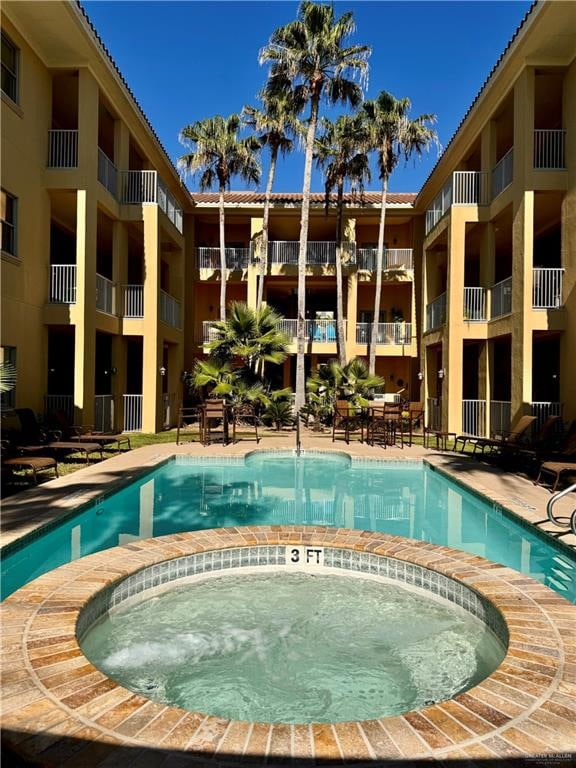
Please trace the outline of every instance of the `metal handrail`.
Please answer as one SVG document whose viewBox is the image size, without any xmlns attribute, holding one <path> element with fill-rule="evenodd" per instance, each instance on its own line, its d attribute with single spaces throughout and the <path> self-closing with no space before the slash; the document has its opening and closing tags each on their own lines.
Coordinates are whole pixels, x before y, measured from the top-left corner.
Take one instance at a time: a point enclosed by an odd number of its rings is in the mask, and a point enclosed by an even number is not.
<svg viewBox="0 0 576 768">
<path fill-rule="evenodd" d="M 565 496 L 574 491 L 576 491 L 576 482 L 563 490 L 554 494 L 547 503 L 546 510 L 549 521 L 558 526 L 559 527 L 569 529 L 575 521 L 574 519 L 576 512 L 575 510 L 569 523 L 562 523 L 557 519 L 554 516 L 552 511 L 555 503 Z"/>
<path fill-rule="evenodd" d="M 576 510 L 575 508 L 571 516 L 571 529 L 573 534 L 576 535 Z"/>
</svg>

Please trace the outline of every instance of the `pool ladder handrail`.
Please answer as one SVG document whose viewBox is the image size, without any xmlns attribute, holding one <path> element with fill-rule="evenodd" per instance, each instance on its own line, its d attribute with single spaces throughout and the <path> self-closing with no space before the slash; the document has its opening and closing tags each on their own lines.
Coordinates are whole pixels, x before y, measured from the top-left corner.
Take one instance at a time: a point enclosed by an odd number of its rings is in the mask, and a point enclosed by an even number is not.
<svg viewBox="0 0 576 768">
<path fill-rule="evenodd" d="M 567 523 L 560 522 L 557 518 L 554 517 L 553 510 L 554 505 L 563 497 L 576 490 L 576 483 L 554 494 L 549 500 L 546 507 L 546 510 L 549 521 L 559 527 L 568 529 L 571 528 L 576 533 L 575 527 L 576 525 L 576 508 L 572 514 L 570 521 Z"/>
</svg>

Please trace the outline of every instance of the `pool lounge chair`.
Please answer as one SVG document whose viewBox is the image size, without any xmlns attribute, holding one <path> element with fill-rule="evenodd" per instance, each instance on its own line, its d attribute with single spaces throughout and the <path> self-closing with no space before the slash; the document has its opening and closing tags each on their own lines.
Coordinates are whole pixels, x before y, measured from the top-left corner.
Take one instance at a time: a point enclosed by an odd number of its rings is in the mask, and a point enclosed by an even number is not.
<svg viewBox="0 0 576 768">
<path fill-rule="evenodd" d="M 551 489 L 552 493 L 556 491 L 561 480 L 564 475 L 568 476 L 572 475 L 576 478 L 576 460 L 571 462 L 552 462 L 554 461 L 543 462 L 540 468 L 535 484 L 542 485 L 542 474 L 550 474 L 554 476 L 554 481 Z"/>
<path fill-rule="evenodd" d="M 456 438 L 454 446 L 455 450 L 458 443 L 462 441 L 462 452 L 467 442 L 471 442 L 474 444 L 473 455 L 476 455 L 478 450 L 484 455 L 487 448 L 490 453 L 501 453 L 511 448 L 515 448 L 519 447 L 527 431 L 536 421 L 536 417 L 525 415 L 520 417 L 509 432 L 504 432 L 500 435 L 494 438 L 488 438 L 476 437 L 469 435 L 460 435 Z"/>
<path fill-rule="evenodd" d="M 10 472 L 21 470 L 30 470 L 35 484 L 38 484 L 38 473 L 47 470 L 53 470 L 57 479 L 58 473 L 57 463 L 55 459 L 51 457 L 27 456 L 18 456 L 14 455 L 15 449 L 8 440 L 3 440 L 1 445 L 2 453 L 2 469 L 6 468 Z"/>
</svg>

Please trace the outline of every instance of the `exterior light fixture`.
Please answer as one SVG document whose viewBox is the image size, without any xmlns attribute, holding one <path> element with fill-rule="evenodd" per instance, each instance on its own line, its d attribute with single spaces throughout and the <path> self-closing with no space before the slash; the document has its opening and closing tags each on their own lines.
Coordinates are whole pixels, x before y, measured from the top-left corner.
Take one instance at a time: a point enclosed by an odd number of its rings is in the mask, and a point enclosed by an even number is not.
<svg viewBox="0 0 576 768">
<path fill-rule="evenodd" d="M 444 379 L 446 374 L 445 369 L 442 368 L 438 370 L 438 378 L 442 380 L 443 379 Z"/>
<path fill-rule="evenodd" d="M 419 381 L 422 381 L 424 377 L 424 374 L 420 371 L 417 373 L 417 377 Z"/>
<path fill-rule="evenodd" d="M 166 370 L 165 366 L 162 366 L 159 368 L 159 372 L 160 376 L 165 376 L 166 374 Z"/>
</svg>

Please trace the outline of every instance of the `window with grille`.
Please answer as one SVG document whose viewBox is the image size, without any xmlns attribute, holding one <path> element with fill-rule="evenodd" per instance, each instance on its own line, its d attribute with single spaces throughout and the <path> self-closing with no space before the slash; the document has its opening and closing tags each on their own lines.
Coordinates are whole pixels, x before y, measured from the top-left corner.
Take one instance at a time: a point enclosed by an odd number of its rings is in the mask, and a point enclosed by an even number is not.
<svg viewBox="0 0 576 768">
<path fill-rule="evenodd" d="M 19 50 L 4 33 L 1 37 L 1 90 L 13 101 L 18 103 L 18 70 Z"/>
<path fill-rule="evenodd" d="M 17 252 L 17 239 L 16 235 L 17 215 L 17 199 L 4 190 L 1 190 L 0 202 L 1 216 L 1 251 L 15 256 Z"/>
</svg>

